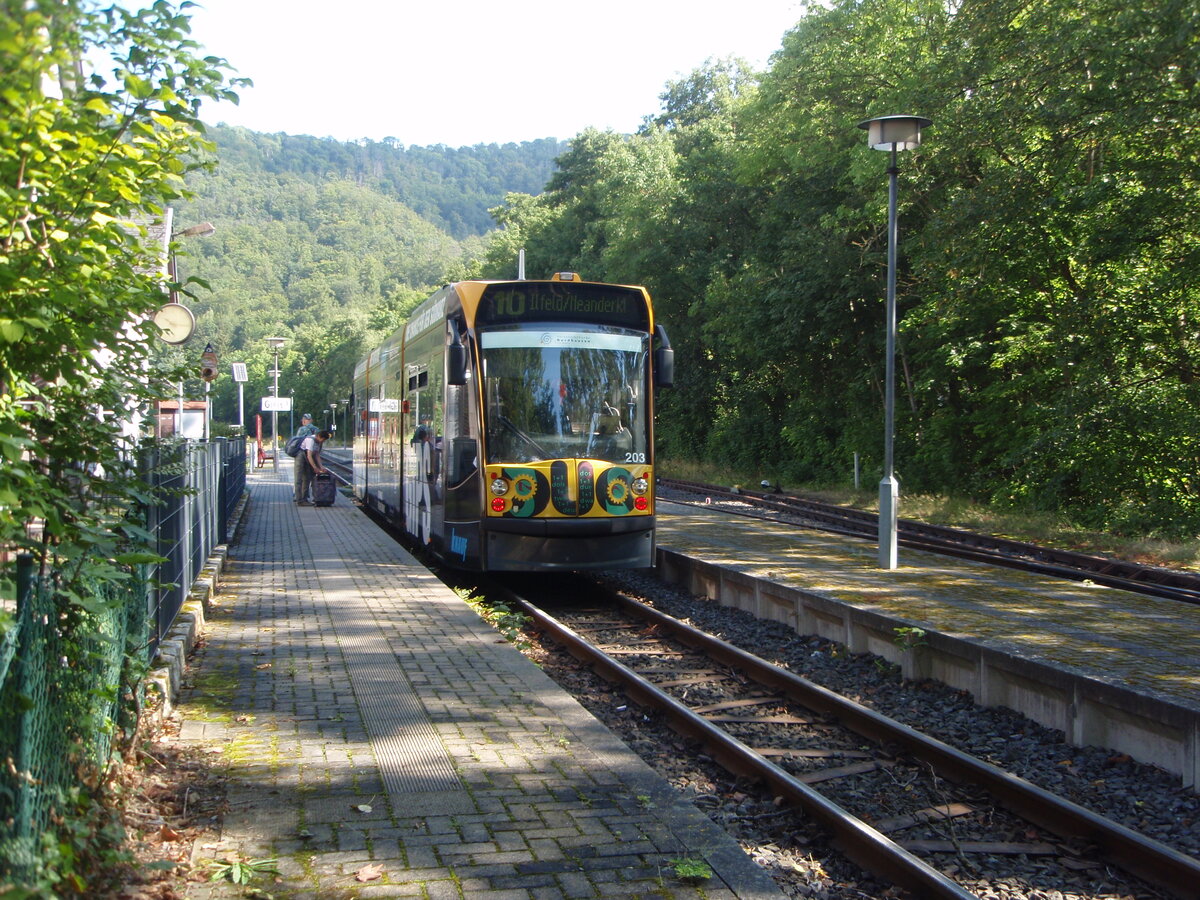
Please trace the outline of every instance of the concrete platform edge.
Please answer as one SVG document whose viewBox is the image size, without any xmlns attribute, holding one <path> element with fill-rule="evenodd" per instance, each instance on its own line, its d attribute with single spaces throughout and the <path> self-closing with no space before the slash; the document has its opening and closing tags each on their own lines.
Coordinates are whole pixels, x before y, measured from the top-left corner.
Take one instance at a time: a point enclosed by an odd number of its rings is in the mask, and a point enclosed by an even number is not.
<svg viewBox="0 0 1200 900">
<path fill-rule="evenodd" d="M 1072 745 L 1106 747 L 1180 776 L 1183 785 L 1194 790 L 1200 783 L 1200 706 L 1190 707 L 1083 674 L 1053 667 L 1019 654 L 998 642 L 974 641 L 933 629 L 926 623 L 903 620 L 816 593 L 749 575 L 660 547 L 656 550 L 658 577 L 711 600 L 790 626 L 800 634 L 813 634 L 842 643 L 853 653 L 872 653 L 900 666 L 904 678 L 934 680 L 970 693 L 981 705 L 1008 707 L 1045 726 L 1062 730 Z M 904 649 L 895 628 L 918 625 L 925 631 L 918 646 Z"/>
</svg>

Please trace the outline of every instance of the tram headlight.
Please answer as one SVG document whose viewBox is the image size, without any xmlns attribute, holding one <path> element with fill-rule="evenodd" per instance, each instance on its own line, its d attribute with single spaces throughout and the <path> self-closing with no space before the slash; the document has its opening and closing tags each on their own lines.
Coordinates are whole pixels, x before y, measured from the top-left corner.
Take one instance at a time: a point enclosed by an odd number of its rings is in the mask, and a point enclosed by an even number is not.
<svg viewBox="0 0 1200 900">
<path fill-rule="evenodd" d="M 631 488 L 634 493 L 638 495 L 642 495 L 646 493 L 649 487 L 649 483 L 645 477 L 640 477 L 633 480 L 631 484 Z"/>
<path fill-rule="evenodd" d="M 504 478 L 494 478 L 491 483 L 490 488 L 493 494 L 499 497 L 505 495 L 509 489 L 509 484 Z"/>
</svg>

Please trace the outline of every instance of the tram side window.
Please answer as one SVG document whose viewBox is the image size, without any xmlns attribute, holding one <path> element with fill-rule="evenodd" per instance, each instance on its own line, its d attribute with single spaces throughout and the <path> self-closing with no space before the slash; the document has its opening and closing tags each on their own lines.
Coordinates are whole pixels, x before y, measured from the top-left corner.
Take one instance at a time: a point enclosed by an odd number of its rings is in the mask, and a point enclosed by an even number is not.
<svg viewBox="0 0 1200 900">
<path fill-rule="evenodd" d="M 442 397 L 440 392 L 442 379 L 436 371 L 431 379 L 429 367 L 410 374 L 408 383 L 412 388 L 406 398 L 408 413 L 406 425 L 408 432 L 409 453 L 413 463 L 412 474 L 431 485 L 431 496 L 437 498 L 442 475 L 444 442 Z"/>
</svg>

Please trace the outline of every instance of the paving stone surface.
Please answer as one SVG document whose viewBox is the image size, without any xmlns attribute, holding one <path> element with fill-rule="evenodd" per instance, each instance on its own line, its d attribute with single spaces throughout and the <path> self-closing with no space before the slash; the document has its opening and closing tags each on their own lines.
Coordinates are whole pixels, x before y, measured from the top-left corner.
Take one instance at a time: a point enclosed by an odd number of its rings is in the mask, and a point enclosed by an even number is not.
<svg viewBox="0 0 1200 900">
<path fill-rule="evenodd" d="M 231 774 L 229 806 L 219 841 L 197 847 L 198 858 L 216 859 L 231 851 L 246 859 L 276 859 L 282 881 L 258 880 L 256 885 L 278 898 L 422 897 L 427 898 L 777 898 L 781 892 L 724 832 L 686 802 L 617 739 L 340 495 L 333 508 L 295 507 L 289 465 L 252 472 L 248 504 L 207 629 L 207 647 L 181 703 L 183 736 L 218 751 Z M 670 864 L 675 859 L 705 859 L 715 876 L 699 888 L 679 882 Z M 197 898 L 244 897 L 246 888 L 222 882 L 200 887 Z M 359 882 L 368 867 L 379 867 L 380 878 Z"/>
</svg>

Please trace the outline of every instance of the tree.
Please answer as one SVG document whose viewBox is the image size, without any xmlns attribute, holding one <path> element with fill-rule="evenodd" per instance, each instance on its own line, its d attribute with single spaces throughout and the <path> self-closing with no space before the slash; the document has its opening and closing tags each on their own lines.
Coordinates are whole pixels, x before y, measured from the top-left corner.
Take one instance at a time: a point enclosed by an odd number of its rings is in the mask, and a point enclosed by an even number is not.
<svg viewBox="0 0 1200 900">
<path fill-rule="evenodd" d="M 506 195 L 504 204 L 489 210 L 499 229 L 491 234 L 481 265 L 481 277 L 500 279 L 516 278 L 520 251 L 549 231 L 561 212 L 551 208 L 544 198 L 521 193 L 511 192 Z M 540 258 L 537 271 L 545 274 Z"/>
<path fill-rule="evenodd" d="M 4 0 L 0 27 L 0 329 L 0 546 L 35 552 L 44 571 L 56 571 L 67 602 L 86 603 L 71 587 L 72 577 L 86 567 L 94 575 L 121 576 L 122 551 L 138 544 L 137 531 L 124 516 L 140 496 L 128 464 L 137 436 L 129 422 L 158 393 L 151 358 L 155 328 L 143 319 L 164 301 L 163 246 L 153 247 L 146 224 L 160 218 L 167 203 L 183 195 L 185 172 L 198 165 L 207 146 L 197 114 L 202 99 L 237 99 L 232 89 L 244 82 L 227 79 L 223 60 L 197 56 L 184 12 L 161 0 L 147 10 L 99 9 L 84 0 Z M 11 591 L 11 573 L 6 566 L 2 579 Z"/>
<path fill-rule="evenodd" d="M 198 319 L 195 339 L 179 353 L 195 355 L 193 346 L 211 342 L 224 358 L 248 364 L 247 397 L 267 394 L 271 357 L 262 338 L 277 334 L 291 337 L 281 356 L 284 391 L 308 408 L 347 398 L 356 348 L 371 347 L 401 324 L 414 296 L 427 297 L 437 286 L 475 273 L 486 241 L 473 233 L 456 239 L 445 231 L 451 214 L 468 223 L 491 222 L 487 211 L 510 191 L 541 188 L 552 171 L 552 155 L 560 145 L 555 140 L 468 148 L 404 147 L 388 142 L 346 142 L 281 134 L 263 135 L 241 128 L 218 126 L 209 133 L 216 145 L 217 168 L 189 173 L 186 184 L 195 193 L 175 214 L 179 221 L 214 223 L 216 235 L 187 244 L 188 256 L 177 259 L 182 271 L 211 285 L 212 291 L 198 290 L 189 302 Z M 227 378 L 218 378 L 212 387 L 214 429 L 237 420 L 237 387 Z M 327 346 L 321 328 L 340 334 L 335 366 L 317 356 Z M 515 275 L 516 250 L 503 255 L 505 276 Z M 202 386 L 195 379 L 186 382 L 187 396 L 198 396 Z"/>
<path fill-rule="evenodd" d="M 925 272 L 930 298 L 909 320 L 924 338 L 913 348 L 926 390 L 940 399 L 926 419 L 939 443 L 956 434 L 955 455 L 968 484 L 980 495 L 1051 509 L 1066 509 L 1091 526 L 1194 534 L 1200 527 L 1200 427 L 1197 352 L 1200 348 L 1200 231 L 1197 175 L 1200 155 L 1190 137 L 1200 125 L 1200 97 L 1193 60 L 1200 49 L 1200 10 L 1178 1 L 1138 9 L 1105 0 L 1081 3 L 965 3 L 955 18 L 948 43 L 971 52 L 947 55 L 941 82 L 953 87 L 938 118 L 954 138 L 935 150 L 941 190 L 930 199 L 931 225 L 917 250 L 917 263 Z"/>
</svg>

